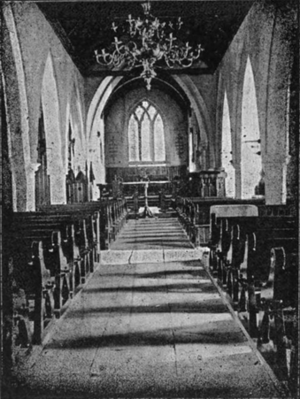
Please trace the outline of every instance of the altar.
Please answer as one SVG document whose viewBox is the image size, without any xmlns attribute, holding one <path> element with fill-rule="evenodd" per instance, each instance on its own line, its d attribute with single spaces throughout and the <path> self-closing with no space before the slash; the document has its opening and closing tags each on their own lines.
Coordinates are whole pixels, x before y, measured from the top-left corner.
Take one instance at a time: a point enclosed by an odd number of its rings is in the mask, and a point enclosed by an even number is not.
<svg viewBox="0 0 300 399">
<path fill-rule="evenodd" d="M 139 214 L 139 197 L 141 197 L 141 193 L 138 187 L 143 188 L 144 205 L 144 209 L 142 213 L 142 217 L 153 217 L 153 213 L 149 204 L 149 187 L 153 186 L 161 189 L 155 191 L 159 191 L 153 195 L 162 195 L 162 192 L 171 184 L 169 180 L 159 181 L 153 181 L 145 180 L 147 181 L 129 182 L 123 182 L 122 185 L 126 187 L 127 186 L 133 188 L 134 213 Z M 126 188 L 123 191 L 124 196 L 126 197 Z"/>
</svg>

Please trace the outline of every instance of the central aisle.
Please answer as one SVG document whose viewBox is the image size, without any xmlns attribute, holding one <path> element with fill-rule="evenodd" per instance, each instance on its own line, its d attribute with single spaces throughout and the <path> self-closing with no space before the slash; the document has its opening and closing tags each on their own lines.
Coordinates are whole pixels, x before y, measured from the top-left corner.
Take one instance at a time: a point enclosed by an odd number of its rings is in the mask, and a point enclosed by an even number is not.
<svg viewBox="0 0 300 399">
<path fill-rule="evenodd" d="M 150 251 L 132 251 L 108 251 L 103 258 L 103 263 L 75 299 L 40 352 L 35 352 L 28 362 L 18 368 L 19 392 L 21 398 L 95 398 L 167 398 L 197 398 L 240 398 L 245 397 L 260 398 L 281 397 L 265 367 L 253 351 L 247 339 L 240 328 L 235 322 L 199 260 L 199 251 L 190 249 L 163 252 L 158 250 L 151 263 L 138 263 L 138 259 L 149 257 Z M 123 263 L 130 256 L 129 263 Z"/>
</svg>

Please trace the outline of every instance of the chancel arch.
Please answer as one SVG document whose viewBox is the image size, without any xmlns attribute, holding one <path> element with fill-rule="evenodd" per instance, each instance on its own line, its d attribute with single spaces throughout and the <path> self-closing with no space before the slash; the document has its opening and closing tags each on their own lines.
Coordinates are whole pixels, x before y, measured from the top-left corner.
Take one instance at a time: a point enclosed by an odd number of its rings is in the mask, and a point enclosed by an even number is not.
<svg viewBox="0 0 300 399">
<path fill-rule="evenodd" d="M 178 99 L 169 92 L 158 86 L 152 88 L 149 93 L 144 87 L 133 87 L 129 85 L 122 90 L 108 104 L 104 111 L 105 143 L 105 153 L 107 177 L 108 181 L 112 180 L 116 174 L 129 179 L 131 176 L 145 173 L 151 175 L 163 175 L 167 178 L 186 173 L 188 165 L 188 107 L 184 108 Z M 142 170 L 144 166 L 147 170 Z"/>
<path fill-rule="evenodd" d="M 242 101 L 241 128 L 241 194 L 242 198 L 251 198 L 257 195 L 264 195 L 263 189 L 256 188 L 257 184 L 262 184 L 263 180 L 262 160 L 261 153 L 259 121 L 258 114 L 257 101 L 254 77 L 250 59 L 248 56 L 244 77 Z"/>
</svg>

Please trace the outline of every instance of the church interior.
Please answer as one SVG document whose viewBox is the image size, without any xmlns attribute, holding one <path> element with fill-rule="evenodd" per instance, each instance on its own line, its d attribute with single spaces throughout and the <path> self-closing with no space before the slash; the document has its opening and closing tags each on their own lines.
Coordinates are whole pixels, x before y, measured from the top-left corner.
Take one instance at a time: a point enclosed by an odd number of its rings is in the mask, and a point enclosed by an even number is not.
<svg viewBox="0 0 300 399">
<path fill-rule="evenodd" d="M 2 353 L 1 390 L 4 398 L 238 398 L 296 398 L 299 391 L 298 349 L 299 209 L 299 5 L 297 0 L 213 0 L 157 1 L 135 0 L 57 1 L 4 1 L 1 6 L 1 39 L 2 251 Z"/>
</svg>

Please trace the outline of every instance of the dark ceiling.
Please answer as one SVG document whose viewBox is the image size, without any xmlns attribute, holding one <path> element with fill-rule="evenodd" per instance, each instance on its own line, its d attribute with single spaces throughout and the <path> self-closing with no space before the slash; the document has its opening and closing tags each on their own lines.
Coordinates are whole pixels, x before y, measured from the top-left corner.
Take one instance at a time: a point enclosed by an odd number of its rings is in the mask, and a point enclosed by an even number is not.
<svg viewBox="0 0 300 399">
<path fill-rule="evenodd" d="M 143 10 L 139 1 L 100 1 L 94 2 L 82 1 L 58 2 L 37 2 L 38 6 L 51 24 L 68 52 L 83 75 L 88 76 L 107 73 L 96 64 L 94 53 L 95 49 L 107 48 L 113 40 L 115 34 L 111 28 L 112 21 L 119 25 L 125 22 L 129 13 L 134 17 L 143 16 Z M 223 57 L 230 43 L 253 4 L 254 0 L 248 1 L 241 0 L 233 1 L 226 0 L 220 1 L 209 0 L 205 1 L 200 0 L 196 1 L 151 1 L 151 13 L 162 21 L 167 21 L 181 17 L 183 24 L 180 32 L 184 41 L 188 41 L 193 45 L 200 43 L 204 49 L 201 58 L 201 62 L 194 68 L 190 68 L 188 73 L 213 73 Z"/>
</svg>

